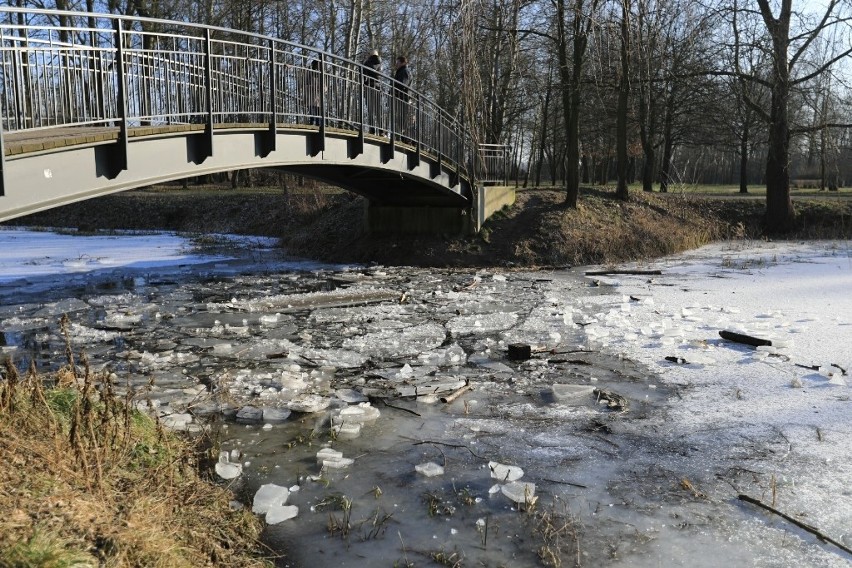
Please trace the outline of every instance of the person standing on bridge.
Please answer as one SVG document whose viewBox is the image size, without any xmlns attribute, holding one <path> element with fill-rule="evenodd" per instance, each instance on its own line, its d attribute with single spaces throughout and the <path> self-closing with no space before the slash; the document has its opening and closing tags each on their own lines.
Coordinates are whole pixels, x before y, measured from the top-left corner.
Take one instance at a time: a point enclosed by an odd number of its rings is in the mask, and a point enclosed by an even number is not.
<svg viewBox="0 0 852 568">
<path fill-rule="evenodd" d="M 394 76 L 394 93 L 395 129 L 398 134 L 407 134 L 410 126 L 409 121 L 410 117 L 409 108 L 409 86 L 411 81 L 411 77 L 408 67 L 408 62 L 406 56 L 398 56 L 396 62 L 396 70 Z"/>
<path fill-rule="evenodd" d="M 378 50 L 373 50 L 370 56 L 363 62 L 364 68 L 364 81 L 365 113 L 364 120 L 369 128 L 369 132 L 374 134 L 380 132 L 378 126 L 379 110 L 381 102 L 381 86 L 379 80 L 379 76 L 381 65 L 381 61 Z"/>
<path fill-rule="evenodd" d="M 322 80 L 319 60 L 315 59 L 309 63 L 308 67 L 303 69 L 302 92 L 302 97 L 304 105 L 304 111 L 308 119 L 309 124 L 319 126 L 322 120 L 321 113 L 321 86 Z"/>
</svg>

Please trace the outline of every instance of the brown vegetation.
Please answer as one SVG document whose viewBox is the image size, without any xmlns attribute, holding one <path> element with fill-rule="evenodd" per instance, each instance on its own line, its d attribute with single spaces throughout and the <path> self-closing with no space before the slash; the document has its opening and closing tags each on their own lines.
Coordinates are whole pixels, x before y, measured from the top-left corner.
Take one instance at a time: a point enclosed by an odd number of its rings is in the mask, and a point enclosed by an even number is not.
<svg viewBox="0 0 852 568">
<path fill-rule="evenodd" d="M 23 377 L 7 358 L 0 382 L 0 472 L 4 488 L 0 495 L 0 566 L 18 567 L 37 566 L 266 566 L 271 564 L 261 559 L 259 540 L 261 524 L 250 512 L 230 510 L 231 492 L 204 479 L 199 472 L 200 443 L 166 433 L 158 423 L 132 408 L 128 398 L 117 396 L 108 376 L 96 376 L 88 368 L 78 371 L 72 362 L 49 379 L 31 371 Z"/>
</svg>

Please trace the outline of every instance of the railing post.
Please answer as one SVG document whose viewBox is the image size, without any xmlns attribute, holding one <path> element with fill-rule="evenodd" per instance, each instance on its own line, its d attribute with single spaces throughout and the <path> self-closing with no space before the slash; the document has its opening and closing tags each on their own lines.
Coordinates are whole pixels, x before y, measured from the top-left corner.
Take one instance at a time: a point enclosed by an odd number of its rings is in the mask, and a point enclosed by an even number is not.
<svg viewBox="0 0 852 568">
<path fill-rule="evenodd" d="M 391 79 L 389 93 L 389 122 L 388 126 L 389 134 L 390 148 L 393 149 L 396 141 L 396 108 L 397 104 L 396 81 L 395 79 Z"/>
<path fill-rule="evenodd" d="M 204 79 L 206 112 L 205 121 L 204 141 L 201 149 L 203 154 L 197 157 L 202 161 L 206 158 L 213 155 L 213 81 L 212 58 L 212 41 L 210 28 L 205 28 L 204 55 Z"/>
<path fill-rule="evenodd" d="M 324 52 L 320 52 L 319 60 L 320 62 L 320 118 L 319 130 L 320 140 L 320 150 L 325 151 L 326 123 L 328 114 L 326 106 L 327 102 L 326 91 L 327 86 L 326 69 L 326 60 Z"/>
<path fill-rule="evenodd" d="M 278 81 L 276 59 L 275 40 L 270 38 L 268 41 L 269 57 L 269 67 L 270 87 L 269 91 L 270 103 L 270 111 L 269 128 L 267 136 L 266 151 L 268 153 L 276 150 L 277 138 L 277 111 Z"/>
<path fill-rule="evenodd" d="M 24 67 L 21 60 L 21 55 L 19 50 L 12 51 L 13 57 L 13 65 L 12 74 L 14 81 L 14 103 L 15 107 L 14 112 L 18 130 L 22 130 L 26 128 L 25 119 L 25 113 L 23 109 L 26 105 L 23 99 L 25 96 L 22 89 Z M 10 114 L 3 115 L 9 117 Z M 10 111 L 13 109 L 6 109 Z"/>
<path fill-rule="evenodd" d="M 415 110 L 415 129 L 414 133 L 416 153 L 415 154 L 415 167 L 419 166 L 421 158 L 421 145 L 420 134 L 421 130 L 420 126 L 422 117 L 421 114 L 422 107 L 421 102 L 421 95 L 417 92 L 417 102 Z"/>
<path fill-rule="evenodd" d="M 128 126 L 126 68 L 124 45 L 123 21 L 119 19 L 114 20 L 115 46 L 115 62 L 117 94 L 116 104 L 117 104 L 118 137 L 112 153 L 112 163 L 110 169 L 113 173 L 113 177 L 117 176 L 119 172 L 126 170 L 128 166 Z"/>
<path fill-rule="evenodd" d="M 359 105 L 359 122 L 360 126 L 359 131 L 359 136 L 362 146 L 364 141 L 365 129 L 365 95 L 370 97 L 373 93 L 366 93 L 364 86 L 364 69 L 363 65 L 358 66 L 359 87 L 358 89 L 359 93 L 358 97 Z"/>
<path fill-rule="evenodd" d="M 3 135 L 3 117 L 8 116 L 7 109 L 3 108 L 5 101 L 5 97 L 0 103 L 0 112 L 3 112 L 0 116 L 0 197 L 5 196 L 5 147 Z"/>
</svg>

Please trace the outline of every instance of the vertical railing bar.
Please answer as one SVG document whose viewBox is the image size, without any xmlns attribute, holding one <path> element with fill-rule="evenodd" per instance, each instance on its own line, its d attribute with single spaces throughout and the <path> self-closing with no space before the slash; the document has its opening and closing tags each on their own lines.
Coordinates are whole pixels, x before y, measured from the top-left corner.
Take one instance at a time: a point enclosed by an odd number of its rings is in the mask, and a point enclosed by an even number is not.
<svg viewBox="0 0 852 568">
<path fill-rule="evenodd" d="M 390 83 L 388 107 L 389 107 L 389 121 L 388 128 L 390 135 L 389 137 L 391 150 L 395 147 L 397 137 L 396 134 L 396 110 L 397 103 L 396 80 L 391 78 Z"/>
<path fill-rule="evenodd" d="M 116 19 L 114 23 L 116 59 L 115 65 L 116 69 L 117 97 L 117 115 L 119 131 L 116 143 L 118 163 L 116 165 L 119 171 L 127 169 L 128 163 L 128 123 L 126 81 L 126 72 L 124 54 L 124 36 L 122 23 L 122 19 Z"/>
<path fill-rule="evenodd" d="M 359 138 L 362 149 L 363 147 L 365 132 L 365 96 L 371 96 L 372 93 L 366 92 L 364 86 L 364 67 L 362 65 L 358 67 L 358 79 L 359 83 L 358 90 L 358 111 L 359 115 L 358 119 L 359 125 Z"/>
<path fill-rule="evenodd" d="M 326 126 L 327 114 L 326 103 L 327 105 L 326 94 L 327 83 L 326 72 L 326 61 L 324 52 L 320 52 L 319 56 L 320 66 L 320 117 L 319 132 L 321 143 L 321 150 L 325 151 Z"/>
<path fill-rule="evenodd" d="M 6 95 L 6 80 L 5 57 L 3 57 L 1 70 L 3 71 L 3 87 L 4 95 L 2 100 L 0 100 L 0 197 L 5 196 L 5 156 L 4 127 L 3 123 L 4 117 L 9 117 L 8 98 Z M 5 42 L 4 32 L 2 27 L 0 27 L 0 47 L 4 46 Z"/>
<path fill-rule="evenodd" d="M 414 133 L 416 153 L 416 163 L 419 164 L 421 157 L 420 125 L 421 121 L 421 113 L 422 105 L 421 96 L 418 91 L 416 95 L 417 101 L 415 112 L 415 126 Z"/>
<path fill-rule="evenodd" d="M 205 27 L 204 46 L 204 82 L 206 102 L 205 132 L 204 134 L 207 146 L 205 149 L 206 156 L 212 156 L 213 150 L 213 88 L 212 61 L 211 30 Z"/>
<path fill-rule="evenodd" d="M 269 106 L 270 117 L 269 120 L 269 139 L 268 147 L 269 151 L 275 151 L 277 146 L 277 125 L 278 119 L 277 114 L 278 76 L 276 62 L 276 49 L 275 40 L 270 38 L 268 41 L 269 57 L 269 63 L 270 67 L 269 72 Z"/>
<path fill-rule="evenodd" d="M 21 89 L 23 66 L 21 62 L 21 51 L 17 48 L 13 47 L 13 64 L 15 68 L 12 70 L 14 94 L 14 101 L 17 130 L 24 130 L 25 124 L 23 114 L 21 98 L 23 94 Z"/>
</svg>

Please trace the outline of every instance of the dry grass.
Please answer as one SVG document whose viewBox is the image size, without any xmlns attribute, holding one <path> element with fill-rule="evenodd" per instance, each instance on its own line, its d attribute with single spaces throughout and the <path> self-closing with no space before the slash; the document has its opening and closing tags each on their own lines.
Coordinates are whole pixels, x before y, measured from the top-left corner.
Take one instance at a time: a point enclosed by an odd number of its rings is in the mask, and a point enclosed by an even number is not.
<svg viewBox="0 0 852 568">
<path fill-rule="evenodd" d="M 230 510 L 231 492 L 202 479 L 197 461 L 203 456 L 198 442 L 166 434 L 157 422 L 133 409 L 128 400 L 117 396 L 107 376 L 94 376 L 82 357 L 83 371 L 69 364 L 53 377 L 38 376 L 33 370 L 21 377 L 12 363 L 6 359 L 0 390 L 0 469 L 4 487 L 0 499 L 0 563 L 1 567 L 52 566 L 269 566 L 260 556 L 260 523 L 250 512 Z M 45 382 L 56 385 L 46 389 Z"/>
</svg>

